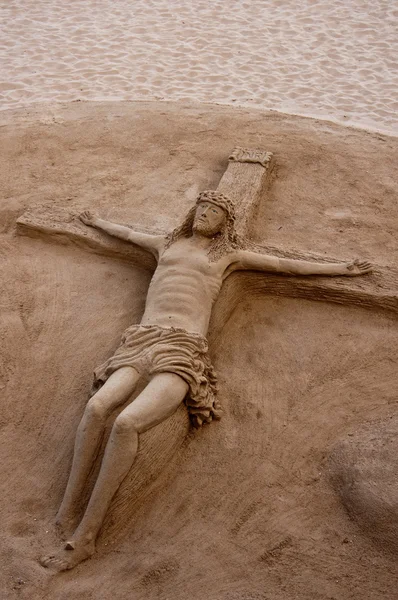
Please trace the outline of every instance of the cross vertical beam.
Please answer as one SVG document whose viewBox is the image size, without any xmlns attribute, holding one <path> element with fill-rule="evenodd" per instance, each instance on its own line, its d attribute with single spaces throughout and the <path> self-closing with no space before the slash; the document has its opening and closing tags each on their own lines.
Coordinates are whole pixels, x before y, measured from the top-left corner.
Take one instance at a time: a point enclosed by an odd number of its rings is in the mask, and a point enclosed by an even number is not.
<svg viewBox="0 0 398 600">
<path fill-rule="evenodd" d="M 229 196 L 236 203 L 236 229 L 238 234 L 242 237 L 246 237 L 249 232 L 249 228 L 254 219 L 263 191 L 270 180 L 271 173 L 274 166 L 274 157 L 273 153 L 259 150 L 245 149 L 237 146 L 230 155 L 228 167 L 218 185 L 217 190 Z"/>
<path fill-rule="evenodd" d="M 250 233 L 250 226 L 254 220 L 256 211 L 265 190 L 270 181 L 274 162 L 274 155 L 270 152 L 237 147 L 230 153 L 228 166 L 216 190 L 227 195 L 236 203 L 236 218 L 235 225 L 238 235 L 245 240 Z M 232 315 L 243 295 L 243 288 L 239 277 L 232 275 L 225 281 L 212 311 L 209 332 L 211 345 L 215 346 L 224 325 Z"/>
</svg>

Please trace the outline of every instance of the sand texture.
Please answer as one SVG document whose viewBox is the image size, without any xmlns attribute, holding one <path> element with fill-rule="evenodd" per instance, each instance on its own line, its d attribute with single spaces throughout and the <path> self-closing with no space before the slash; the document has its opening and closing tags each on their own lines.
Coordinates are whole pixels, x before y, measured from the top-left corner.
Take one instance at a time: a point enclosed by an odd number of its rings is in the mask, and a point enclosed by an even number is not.
<svg viewBox="0 0 398 600">
<path fill-rule="evenodd" d="M 341 496 L 342 500 L 350 515 L 382 551 L 397 553 L 398 549 L 398 486 L 396 474 L 398 467 L 398 458 L 393 449 L 396 444 L 398 429 L 398 417 L 391 417 L 378 423 L 371 423 L 340 441 L 333 450 L 330 457 L 330 465 L 331 479 Z"/>
<path fill-rule="evenodd" d="M 117 348 L 122 331 L 142 315 L 150 273 L 136 265 L 139 254 L 131 255 L 131 264 L 115 252 L 97 254 L 58 238 L 38 234 L 34 239 L 16 232 L 16 219 L 27 212 L 39 215 L 64 214 L 66 224 L 80 211 L 90 208 L 103 217 L 148 231 L 172 229 L 202 189 L 216 188 L 226 168 L 228 154 L 235 145 L 272 150 L 276 160 L 272 180 L 248 232 L 254 244 L 345 260 L 358 256 L 376 263 L 386 273 L 397 261 L 397 184 L 390 175 L 398 161 L 397 139 L 312 120 L 237 108 L 185 104 L 141 103 L 79 103 L 3 112 L 0 116 L 0 245 L 2 281 L 0 371 L 2 392 L 0 506 L 2 525 L 0 597 L 6 600 L 169 600 L 395 600 L 398 581 L 397 556 L 390 532 L 397 530 L 397 513 L 389 507 L 397 487 L 377 470 L 381 464 L 390 474 L 396 464 L 395 444 L 390 443 L 396 429 L 398 325 L 395 312 L 370 304 L 368 308 L 286 296 L 277 285 L 244 284 L 241 300 L 224 320 L 224 328 L 210 330 L 210 351 L 219 376 L 220 398 L 225 408 L 224 418 L 182 439 L 175 423 L 187 426 L 186 416 L 166 422 L 160 437 L 154 429 L 141 441 L 141 461 L 129 477 L 136 482 L 138 493 L 129 499 L 121 489 L 100 535 L 97 555 L 71 572 L 53 576 L 36 561 L 58 543 L 53 520 L 64 490 L 71 461 L 75 431 L 87 400 L 93 369 Z M 362 492 L 370 481 L 380 501 L 372 506 Z M 164 469 L 164 435 L 169 436 L 170 464 Z M 359 484 L 348 489 L 344 482 L 354 480 Z"/>
<path fill-rule="evenodd" d="M 213 1 L 165 0 L 75 0 L 68 2 L 57 0 L 9 0 L 0 3 L 1 26 L 0 37 L 0 101 L 3 109 L 44 101 L 97 100 L 195 100 L 203 102 L 237 104 L 332 119 L 342 122 L 397 133 L 398 45 L 398 15 L 396 3 L 386 0 L 367 2 L 360 0 L 287 0 Z"/>
</svg>

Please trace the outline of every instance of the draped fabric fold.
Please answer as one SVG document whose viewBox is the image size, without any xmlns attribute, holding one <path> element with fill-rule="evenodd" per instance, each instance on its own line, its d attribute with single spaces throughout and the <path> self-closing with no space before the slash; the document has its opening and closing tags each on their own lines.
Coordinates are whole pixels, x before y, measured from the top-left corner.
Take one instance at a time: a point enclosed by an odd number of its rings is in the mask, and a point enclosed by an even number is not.
<svg viewBox="0 0 398 600">
<path fill-rule="evenodd" d="M 165 328 L 157 326 L 144 326 L 139 324 L 129 327 L 123 334 L 121 344 L 114 355 L 97 368 L 94 373 L 93 394 L 101 387 L 113 372 L 122 367 L 129 366 L 135 368 L 142 375 L 151 376 L 157 373 L 168 372 L 177 374 L 188 383 L 189 389 L 185 401 L 193 426 L 198 427 L 215 419 L 220 419 L 222 410 L 217 398 L 217 379 L 208 354 L 208 344 L 206 338 L 198 334 L 175 328 Z"/>
</svg>

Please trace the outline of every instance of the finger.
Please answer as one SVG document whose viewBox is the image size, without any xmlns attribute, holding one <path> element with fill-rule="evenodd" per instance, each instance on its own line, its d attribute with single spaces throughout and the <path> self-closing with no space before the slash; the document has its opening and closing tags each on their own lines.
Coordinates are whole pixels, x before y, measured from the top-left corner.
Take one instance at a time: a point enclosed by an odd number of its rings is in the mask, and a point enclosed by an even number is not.
<svg viewBox="0 0 398 600">
<path fill-rule="evenodd" d="M 355 262 L 356 266 L 360 267 L 367 266 L 371 266 L 371 263 L 368 261 L 362 261 L 358 259 L 357 259 L 353 262 Z"/>
</svg>

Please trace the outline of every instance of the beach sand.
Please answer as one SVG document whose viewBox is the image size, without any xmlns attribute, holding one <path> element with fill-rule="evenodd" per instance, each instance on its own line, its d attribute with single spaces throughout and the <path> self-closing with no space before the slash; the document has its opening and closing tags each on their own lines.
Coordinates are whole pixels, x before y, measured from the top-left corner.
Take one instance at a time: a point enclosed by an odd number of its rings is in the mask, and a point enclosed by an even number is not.
<svg viewBox="0 0 398 600">
<path fill-rule="evenodd" d="M 243 105 L 329 119 L 348 124 L 393 133 L 398 133 L 398 68 L 398 12 L 396 3 L 386 0 L 367 2 L 360 0 L 273 0 L 227 1 L 151 0 L 75 0 L 68 2 L 57 0 L 10 0 L 0 3 L 0 103 L 2 108 L 12 108 L 36 102 L 83 100 L 185 100 Z"/>
</svg>

